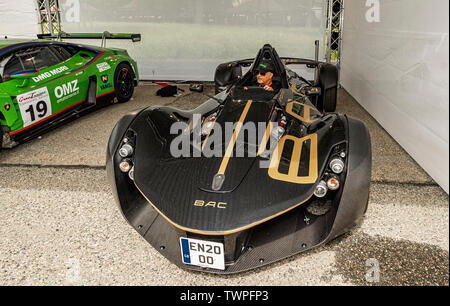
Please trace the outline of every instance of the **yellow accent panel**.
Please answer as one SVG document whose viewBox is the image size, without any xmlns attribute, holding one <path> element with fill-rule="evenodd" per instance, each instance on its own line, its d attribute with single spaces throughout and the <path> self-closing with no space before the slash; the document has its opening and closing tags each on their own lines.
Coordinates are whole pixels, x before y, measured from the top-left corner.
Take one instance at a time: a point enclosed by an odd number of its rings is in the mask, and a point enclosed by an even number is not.
<svg viewBox="0 0 450 306">
<path fill-rule="evenodd" d="M 289 135 L 282 137 L 279 142 L 273 153 L 268 172 L 269 176 L 274 179 L 287 182 L 299 184 L 311 184 L 315 183 L 318 177 L 317 139 L 317 134 L 312 134 L 302 138 L 299 138 Z M 286 139 L 294 142 L 294 146 L 289 167 L 288 174 L 283 174 L 278 171 Z M 309 176 L 298 176 L 298 172 L 300 164 L 301 152 L 303 145 L 306 140 L 310 140 Z"/>
<path fill-rule="evenodd" d="M 219 169 L 218 174 L 225 174 L 225 173 L 228 163 L 233 151 L 237 137 L 243 125 L 243 122 L 245 119 L 252 103 L 254 101 L 250 100 L 249 99 L 246 105 L 234 131 L 233 134 L 232 138 L 228 146 Z"/>
<path fill-rule="evenodd" d="M 311 110 L 316 110 L 315 108 L 306 104 L 298 102 L 291 102 L 286 105 L 286 112 L 292 116 L 302 121 L 307 123 L 312 122 L 318 120 L 311 120 Z M 298 105 L 303 107 L 303 116 L 301 116 L 293 110 L 294 105 Z"/>
<path fill-rule="evenodd" d="M 296 90 L 296 84 L 294 83 L 293 82 L 290 88 L 293 93 L 299 95 L 303 97 L 306 95 L 302 94 Z"/>
</svg>

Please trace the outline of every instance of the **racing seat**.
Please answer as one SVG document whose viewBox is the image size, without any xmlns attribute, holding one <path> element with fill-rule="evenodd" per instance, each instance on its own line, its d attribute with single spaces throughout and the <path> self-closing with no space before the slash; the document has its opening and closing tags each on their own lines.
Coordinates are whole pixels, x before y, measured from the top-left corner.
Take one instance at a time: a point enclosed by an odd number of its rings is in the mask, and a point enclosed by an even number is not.
<svg viewBox="0 0 450 306">
<path fill-rule="evenodd" d="M 274 69 L 274 75 L 273 80 L 281 83 L 281 88 L 288 88 L 288 83 L 286 73 L 284 66 L 281 61 L 281 60 L 276 51 L 270 44 L 265 44 L 259 51 L 249 71 L 242 79 L 241 85 L 244 86 L 249 85 L 255 82 L 258 68 L 261 63 L 266 62 L 270 62 Z"/>
</svg>

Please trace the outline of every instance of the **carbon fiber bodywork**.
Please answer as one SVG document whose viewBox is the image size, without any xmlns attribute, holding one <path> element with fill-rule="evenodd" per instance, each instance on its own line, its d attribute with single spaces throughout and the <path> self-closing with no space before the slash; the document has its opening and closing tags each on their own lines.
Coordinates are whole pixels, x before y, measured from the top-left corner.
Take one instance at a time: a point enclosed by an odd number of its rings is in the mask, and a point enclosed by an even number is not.
<svg viewBox="0 0 450 306">
<path fill-rule="evenodd" d="M 116 124 L 109 141 L 107 153 L 107 172 L 119 209 L 130 225 L 164 256 L 177 265 L 183 268 L 222 274 L 236 273 L 263 266 L 307 250 L 327 242 L 344 233 L 361 221 L 367 208 L 371 167 L 371 150 L 370 137 L 366 126 L 358 120 L 335 114 L 323 114 L 316 110 L 310 100 L 296 90 L 303 81 L 291 71 L 287 71 L 286 83 L 291 90 L 282 90 L 278 95 L 270 97 L 259 95 L 257 91 L 237 92 L 232 87 L 190 112 L 167 107 L 153 107 L 128 114 Z M 191 122 L 193 115 L 198 113 L 205 119 L 213 112 L 218 112 L 216 124 L 224 124 L 228 122 L 262 122 L 271 124 L 275 108 L 284 113 L 288 120 L 285 136 L 278 142 L 286 146 L 279 161 L 279 173 L 274 173 L 258 166 L 263 156 L 234 158 L 205 157 L 199 152 L 199 157 L 173 158 L 169 151 L 170 144 L 176 136 L 169 133 L 172 124 L 178 122 Z M 181 237 L 223 243 L 225 255 L 225 270 L 219 270 L 183 264 L 179 241 Z M 135 148 L 130 160 L 134 167 L 133 180 L 117 166 L 123 159 L 117 152 L 124 143 L 124 139 Z M 334 191 L 329 190 L 325 198 L 318 198 L 313 195 L 316 186 L 331 175 L 337 177 L 340 182 L 340 188 Z M 222 169 L 226 158 L 225 180 L 218 191 L 211 187 L 211 181 L 218 169 Z M 334 175 L 330 168 L 330 160 L 339 156 L 345 161 L 344 172 Z M 302 102 L 303 111 L 293 112 L 291 103 Z M 199 199 L 216 204 L 209 207 L 195 205 Z M 296 179 L 308 177 L 313 179 L 293 181 L 293 173 Z M 224 137 L 222 142 L 226 148 L 229 141 Z M 317 176 L 312 170 L 317 165 Z M 248 100 L 246 95 L 252 96 L 253 100 Z M 223 203 L 221 208 L 216 203 Z"/>
</svg>

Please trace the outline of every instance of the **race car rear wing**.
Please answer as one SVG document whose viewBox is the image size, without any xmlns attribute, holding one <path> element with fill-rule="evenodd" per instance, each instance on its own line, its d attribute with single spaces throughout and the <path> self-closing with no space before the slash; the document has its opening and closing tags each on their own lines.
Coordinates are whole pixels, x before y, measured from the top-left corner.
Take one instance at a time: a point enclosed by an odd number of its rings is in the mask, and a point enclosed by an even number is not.
<svg viewBox="0 0 450 306">
<path fill-rule="evenodd" d="M 111 33 L 107 31 L 102 32 L 104 33 L 69 33 L 63 32 L 56 34 L 37 34 L 38 39 L 102 39 L 101 47 L 106 47 L 106 39 L 127 39 L 133 42 L 137 42 L 141 41 L 141 34 L 131 33 Z"/>
</svg>

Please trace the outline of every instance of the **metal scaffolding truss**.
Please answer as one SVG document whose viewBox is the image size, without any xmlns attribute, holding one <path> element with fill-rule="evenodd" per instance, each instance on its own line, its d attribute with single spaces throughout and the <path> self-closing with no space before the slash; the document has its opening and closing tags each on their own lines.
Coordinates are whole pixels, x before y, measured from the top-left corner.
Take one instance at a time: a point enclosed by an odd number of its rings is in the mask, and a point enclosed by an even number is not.
<svg viewBox="0 0 450 306">
<path fill-rule="evenodd" d="M 328 0 L 328 11 L 327 34 L 327 54 L 326 56 L 327 62 L 334 62 L 339 67 L 340 62 L 341 50 L 341 44 L 343 29 L 344 7 L 344 0 Z"/>
<path fill-rule="evenodd" d="M 39 23 L 41 26 L 41 34 L 56 34 L 60 33 L 61 29 L 60 16 L 60 12 L 58 2 L 58 0 L 37 0 L 37 7 L 39 19 Z"/>
</svg>

